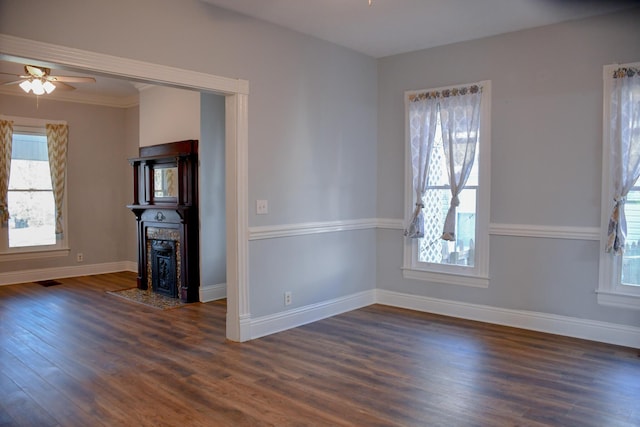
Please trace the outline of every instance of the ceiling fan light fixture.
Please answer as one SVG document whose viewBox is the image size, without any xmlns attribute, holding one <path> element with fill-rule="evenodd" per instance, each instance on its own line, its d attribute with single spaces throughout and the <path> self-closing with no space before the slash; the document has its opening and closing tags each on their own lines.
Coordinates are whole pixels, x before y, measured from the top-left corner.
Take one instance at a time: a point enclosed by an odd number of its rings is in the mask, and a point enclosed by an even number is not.
<svg viewBox="0 0 640 427">
<path fill-rule="evenodd" d="M 31 88 L 34 94 L 37 95 L 41 95 L 45 93 L 45 89 L 44 89 L 42 81 L 39 79 L 33 79 L 32 83 L 31 84 Z"/>
<path fill-rule="evenodd" d="M 53 92 L 56 88 L 56 86 L 49 81 L 48 80 L 44 82 L 42 86 L 46 93 L 49 94 Z"/>
<path fill-rule="evenodd" d="M 32 88 L 32 84 L 30 80 L 26 80 L 22 82 L 19 85 L 20 88 L 27 93 L 29 93 L 30 92 Z"/>
<path fill-rule="evenodd" d="M 96 78 L 87 76 L 51 76 L 49 68 L 38 67 L 29 65 L 25 65 L 25 75 L 14 75 L 22 80 L 19 80 L 3 84 L 16 84 L 27 94 L 32 93 L 38 96 L 51 93 L 58 88 L 69 90 L 76 88 L 64 82 L 89 83 L 96 83 Z M 6 73 L 0 73 L 1 74 L 8 74 Z"/>
</svg>

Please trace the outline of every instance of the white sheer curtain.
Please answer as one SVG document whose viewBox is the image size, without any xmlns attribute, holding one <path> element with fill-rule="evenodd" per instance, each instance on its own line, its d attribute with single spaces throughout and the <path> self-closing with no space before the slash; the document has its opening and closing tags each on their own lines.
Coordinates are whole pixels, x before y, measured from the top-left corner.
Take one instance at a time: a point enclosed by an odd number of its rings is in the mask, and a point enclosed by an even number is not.
<svg viewBox="0 0 640 427">
<path fill-rule="evenodd" d="M 442 237 L 443 240 L 455 241 L 456 209 L 459 204 L 458 194 L 463 190 L 473 166 L 476 148 L 479 136 L 480 110 L 482 92 L 480 86 L 471 86 L 467 88 L 454 89 L 450 91 L 443 91 L 443 96 L 440 102 L 440 115 L 442 127 L 442 135 L 444 152 L 446 157 L 450 188 L 452 197 L 445 221 Z"/>
<path fill-rule="evenodd" d="M 613 210 L 609 221 L 606 251 L 620 256 L 624 250 L 626 235 L 626 221 L 624 209 L 627 194 L 634 185 L 640 174 L 640 69 L 632 68 L 620 68 L 614 72 L 610 104 L 610 168 L 615 196 Z"/>
<path fill-rule="evenodd" d="M 409 111 L 411 151 L 411 156 L 413 179 L 413 187 L 415 194 L 415 207 L 408 226 L 403 234 L 410 238 L 420 238 L 424 237 L 423 197 L 428 185 L 428 175 L 431 156 L 434 142 L 437 123 L 438 99 L 427 94 L 424 94 L 410 98 Z"/>
</svg>

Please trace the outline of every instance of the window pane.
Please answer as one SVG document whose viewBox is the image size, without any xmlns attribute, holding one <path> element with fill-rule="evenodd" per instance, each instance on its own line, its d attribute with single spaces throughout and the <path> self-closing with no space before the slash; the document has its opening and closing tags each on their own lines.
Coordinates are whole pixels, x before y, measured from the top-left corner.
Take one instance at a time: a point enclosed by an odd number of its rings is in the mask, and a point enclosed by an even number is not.
<svg viewBox="0 0 640 427">
<path fill-rule="evenodd" d="M 12 159 L 31 160 L 48 161 L 48 153 L 46 137 L 44 134 L 28 134 L 14 133 L 13 136 L 12 155 Z"/>
<path fill-rule="evenodd" d="M 55 231 L 55 210 L 47 151 L 46 136 L 14 133 L 13 137 L 12 156 L 8 198 L 10 216 L 9 225 L 9 248 L 32 246 L 51 245 L 56 244 Z"/>
<path fill-rule="evenodd" d="M 460 205 L 457 209 L 456 222 L 457 242 L 452 242 L 441 240 L 444 223 L 450 205 L 451 195 L 446 159 L 444 152 L 441 132 L 438 119 L 438 127 L 436 131 L 434 145 L 429 170 L 429 187 L 423 199 L 425 222 L 425 237 L 420 239 L 418 260 L 420 262 L 474 266 L 476 210 L 476 200 L 479 146 L 476 150 L 476 155 L 473 168 L 466 187 L 459 195 Z"/>
<path fill-rule="evenodd" d="M 456 220 L 456 226 L 457 242 L 443 241 L 441 237 L 444 223 L 450 204 L 451 193 L 449 189 L 431 189 L 427 191 L 423 200 L 425 207 L 424 211 L 425 219 L 425 237 L 419 240 L 419 262 L 474 266 L 475 258 L 476 188 L 465 188 L 459 196 L 460 204 L 457 209 Z"/>
<path fill-rule="evenodd" d="M 46 136 L 14 133 L 13 137 L 12 152 L 11 171 L 9 185 L 9 189 L 22 190 L 36 189 L 41 190 L 51 190 L 52 188 L 48 158 L 48 154 Z"/>
<path fill-rule="evenodd" d="M 9 189 L 20 190 L 52 190 L 52 186 L 50 174 L 50 170 L 48 161 L 12 159 L 11 164 L 10 178 L 9 185 Z"/>
<path fill-rule="evenodd" d="M 627 200 L 624 206 L 627 223 L 627 235 L 624 254 L 622 261 L 622 283 L 629 285 L 635 285 L 640 286 L 640 187 L 634 187 L 627 196 Z"/>
<path fill-rule="evenodd" d="M 18 247 L 48 245 L 52 245 L 56 243 L 55 232 L 55 211 L 53 193 L 52 191 L 9 191 L 8 198 L 10 215 L 9 226 L 9 247 Z"/>
</svg>

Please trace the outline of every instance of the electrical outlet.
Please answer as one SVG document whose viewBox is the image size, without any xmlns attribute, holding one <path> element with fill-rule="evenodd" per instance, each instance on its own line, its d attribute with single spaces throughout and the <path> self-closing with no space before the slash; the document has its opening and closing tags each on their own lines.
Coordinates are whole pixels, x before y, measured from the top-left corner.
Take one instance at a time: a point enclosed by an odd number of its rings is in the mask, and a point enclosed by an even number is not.
<svg viewBox="0 0 640 427">
<path fill-rule="evenodd" d="M 290 291 L 288 291 L 284 293 L 284 304 L 286 305 L 290 305 L 292 302 L 292 292 Z"/>
<path fill-rule="evenodd" d="M 83 257 L 83 253 L 77 253 L 77 262 L 83 262 L 84 258 Z"/>
<path fill-rule="evenodd" d="M 261 215 L 268 214 L 268 201 L 266 200 L 256 200 L 256 214 Z"/>
</svg>

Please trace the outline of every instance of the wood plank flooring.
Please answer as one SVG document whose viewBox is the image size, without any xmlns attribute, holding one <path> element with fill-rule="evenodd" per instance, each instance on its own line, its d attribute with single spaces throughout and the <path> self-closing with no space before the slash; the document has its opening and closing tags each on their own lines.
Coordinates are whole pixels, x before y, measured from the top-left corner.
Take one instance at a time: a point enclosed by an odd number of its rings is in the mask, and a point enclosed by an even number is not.
<svg viewBox="0 0 640 427">
<path fill-rule="evenodd" d="M 51 287 L 27 284 L 0 287 L 0 426 L 467 426 L 640 426 L 640 360 L 637 350 L 375 305 L 244 344 L 225 341 L 225 305 L 221 302 L 194 305 L 163 311 L 135 304 L 105 292 L 134 286 L 134 275 L 128 272 L 60 280 L 63 284 Z"/>
</svg>

